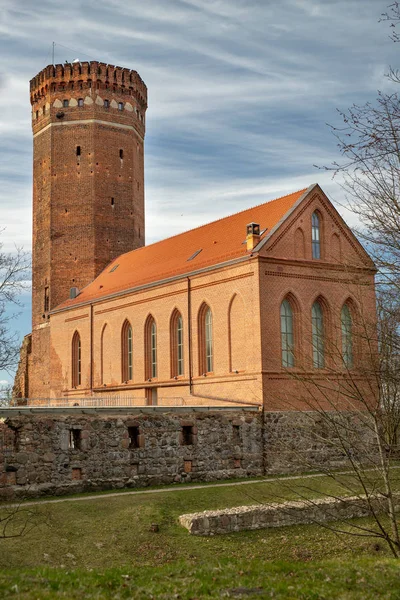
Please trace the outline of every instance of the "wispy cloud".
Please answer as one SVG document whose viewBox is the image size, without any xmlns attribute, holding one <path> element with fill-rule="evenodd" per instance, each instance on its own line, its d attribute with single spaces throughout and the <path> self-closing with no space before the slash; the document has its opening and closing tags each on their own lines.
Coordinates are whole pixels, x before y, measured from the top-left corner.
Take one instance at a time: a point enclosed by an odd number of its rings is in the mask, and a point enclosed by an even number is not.
<svg viewBox="0 0 400 600">
<path fill-rule="evenodd" d="M 0 132 L 1 138 L 0 183 L 0 226 L 7 225 L 2 239 L 11 251 L 15 244 L 31 248 L 32 150 L 28 81 L 51 60 L 52 40 L 56 41 L 56 61 L 92 58 L 137 69 L 149 87 L 146 145 L 146 240 L 153 241 L 319 181 L 333 199 L 341 199 L 341 190 L 326 174 L 314 169 L 313 164 L 328 164 L 336 158 L 336 146 L 325 123 L 337 120 L 335 108 L 373 99 L 377 88 L 389 90 L 391 85 L 383 76 L 390 63 L 396 66 L 398 48 L 389 41 L 387 24 L 378 24 L 379 15 L 386 10 L 387 0 L 285 0 L 278 3 L 255 0 L 148 0 L 144 3 L 121 0 L 70 0 L 67 4 L 53 0 L 0 0 Z M 21 322 L 29 330 L 28 308 Z"/>
</svg>

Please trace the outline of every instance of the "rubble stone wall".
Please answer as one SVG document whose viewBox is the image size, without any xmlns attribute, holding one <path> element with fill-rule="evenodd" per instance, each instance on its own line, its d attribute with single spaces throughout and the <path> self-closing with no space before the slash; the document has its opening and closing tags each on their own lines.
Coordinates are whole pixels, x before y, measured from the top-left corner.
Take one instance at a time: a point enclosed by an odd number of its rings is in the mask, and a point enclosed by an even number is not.
<svg viewBox="0 0 400 600">
<path fill-rule="evenodd" d="M 327 498 L 315 499 L 311 502 L 303 501 L 294 501 L 279 503 L 271 503 L 267 505 L 244 506 L 221 510 L 181 515 L 179 519 L 181 525 L 187 528 L 190 534 L 203 536 L 229 533 L 239 531 L 304 524 L 318 523 L 364 517 L 372 514 L 366 498 L 353 496 L 345 498 Z M 370 503 L 376 513 L 385 512 L 384 502 L 382 498 L 373 498 Z M 396 497 L 397 503 L 400 498 Z"/>
<path fill-rule="evenodd" d="M 348 466 L 346 455 L 340 439 L 335 434 L 335 427 L 317 413 L 285 412 L 265 413 L 245 410 L 169 412 L 164 413 L 132 411 L 122 415 L 100 414 L 89 415 L 78 409 L 76 414 L 33 414 L 8 417 L 0 426 L 0 496 L 26 496 L 55 495 L 94 490 L 249 477 L 278 473 L 292 473 Z M 364 460 L 373 460 L 374 448 L 370 429 L 351 413 L 331 416 L 350 444 L 353 452 Z"/>
<path fill-rule="evenodd" d="M 80 414 L 69 416 L 20 416 L 7 419 L 0 432 L 0 495 L 14 494 L 31 496 L 54 495 L 92 490 L 165 484 L 180 482 L 207 481 L 230 478 L 263 475 L 263 465 L 261 413 L 216 413 L 142 414 L 98 417 Z"/>
</svg>

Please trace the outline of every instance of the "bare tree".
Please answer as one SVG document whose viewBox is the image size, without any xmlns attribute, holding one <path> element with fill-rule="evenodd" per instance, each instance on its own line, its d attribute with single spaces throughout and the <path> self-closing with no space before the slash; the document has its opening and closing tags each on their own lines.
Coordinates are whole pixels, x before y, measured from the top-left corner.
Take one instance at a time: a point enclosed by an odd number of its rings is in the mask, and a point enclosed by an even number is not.
<svg viewBox="0 0 400 600">
<path fill-rule="evenodd" d="M 15 248 L 15 252 L 9 253 L 3 251 L 3 245 L 0 241 L 0 370 L 8 370 L 13 369 L 18 361 L 18 357 L 20 342 L 18 335 L 11 328 L 12 320 L 16 318 L 17 314 L 12 308 L 21 307 L 19 297 L 21 293 L 26 287 L 26 281 L 29 270 L 29 262 L 28 255 L 20 248 Z"/>
<path fill-rule="evenodd" d="M 333 481 L 333 491 L 325 491 L 325 496 L 339 500 L 345 496 L 351 496 L 355 502 L 372 520 L 365 522 L 337 521 L 337 514 L 326 514 L 333 509 L 315 502 L 315 497 L 321 495 L 321 486 L 314 487 L 311 479 L 300 487 L 289 481 L 281 485 L 320 512 L 321 518 L 314 521 L 337 533 L 368 538 L 378 538 L 386 543 L 395 557 L 400 559 L 400 525 L 396 513 L 396 506 L 399 500 L 399 442 L 398 435 L 400 419 L 400 332 L 399 325 L 400 303 L 394 295 L 386 294 L 378 297 L 378 328 L 374 316 L 363 312 L 363 289 L 359 289 L 357 301 L 358 308 L 347 321 L 342 318 L 336 327 L 332 324 L 328 332 L 316 331 L 311 321 L 304 325 L 312 332 L 311 359 L 303 358 L 297 362 L 296 368 L 287 370 L 287 376 L 293 382 L 289 392 L 279 394 L 277 400 L 280 406 L 296 413 L 296 438 L 280 434 L 279 429 L 273 443 L 275 456 L 278 452 L 282 461 L 301 471 L 318 469 Z M 351 296 L 356 297 L 356 291 L 353 287 Z M 315 355 L 320 356 L 314 366 Z"/>
</svg>

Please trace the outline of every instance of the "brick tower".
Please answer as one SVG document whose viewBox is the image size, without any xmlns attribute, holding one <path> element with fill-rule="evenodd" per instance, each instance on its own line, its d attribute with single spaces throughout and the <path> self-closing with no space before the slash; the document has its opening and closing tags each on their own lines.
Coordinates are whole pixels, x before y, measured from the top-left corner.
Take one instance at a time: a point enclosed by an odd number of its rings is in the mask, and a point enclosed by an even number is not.
<svg viewBox="0 0 400 600">
<path fill-rule="evenodd" d="M 27 392 L 30 398 L 48 396 L 49 372 L 49 311 L 69 297 L 70 289 L 74 287 L 81 289 L 94 279 L 110 261 L 121 254 L 144 245 L 144 153 L 145 113 L 147 106 L 147 88 L 136 71 L 96 62 L 76 62 L 47 67 L 30 81 L 30 97 L 32 106 L 33 148 L 33 220 L 32 345 L 29 360 L 29 384 Z"/>
</svg>

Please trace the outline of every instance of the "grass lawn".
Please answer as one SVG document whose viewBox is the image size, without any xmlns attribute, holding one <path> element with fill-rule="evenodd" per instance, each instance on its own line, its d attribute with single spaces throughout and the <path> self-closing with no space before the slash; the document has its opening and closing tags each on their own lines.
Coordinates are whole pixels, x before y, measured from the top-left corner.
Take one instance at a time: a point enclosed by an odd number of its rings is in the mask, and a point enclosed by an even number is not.
<svg viewBox="0 0 400 600">
<path fill-rule="evenodd" d="M 45 520 L 24 537 L 0 541 L 0 597 L 25 599 L 70 598 L 178 598 L 182 599 L 211 598 L 263 598 L 302 599 L 355 598 L 366 599 L 383 598 L 400 600 L 400 566 L 389 554 L 384 544 L 365 538 L 343 537 L 314 525 L 248 532 L 205 538 L 191 536 L 177 524 L 178 515 L 185 513 L 295 497 L 300 489 L 302 495 L 319 495 L 326 491 L 340 493 L 337 483 L 324 477 L 285 482 L 272 481 L 240 486 L 178 490 L 167 493 L 120 495 L 111 498 L 101 494 L 98 499 L 54 504 L 38 504 L 35 508 L 36 516 Z M 158 534 L 149 530 L 152 523 L 160 525 Z"/>
</svg>

